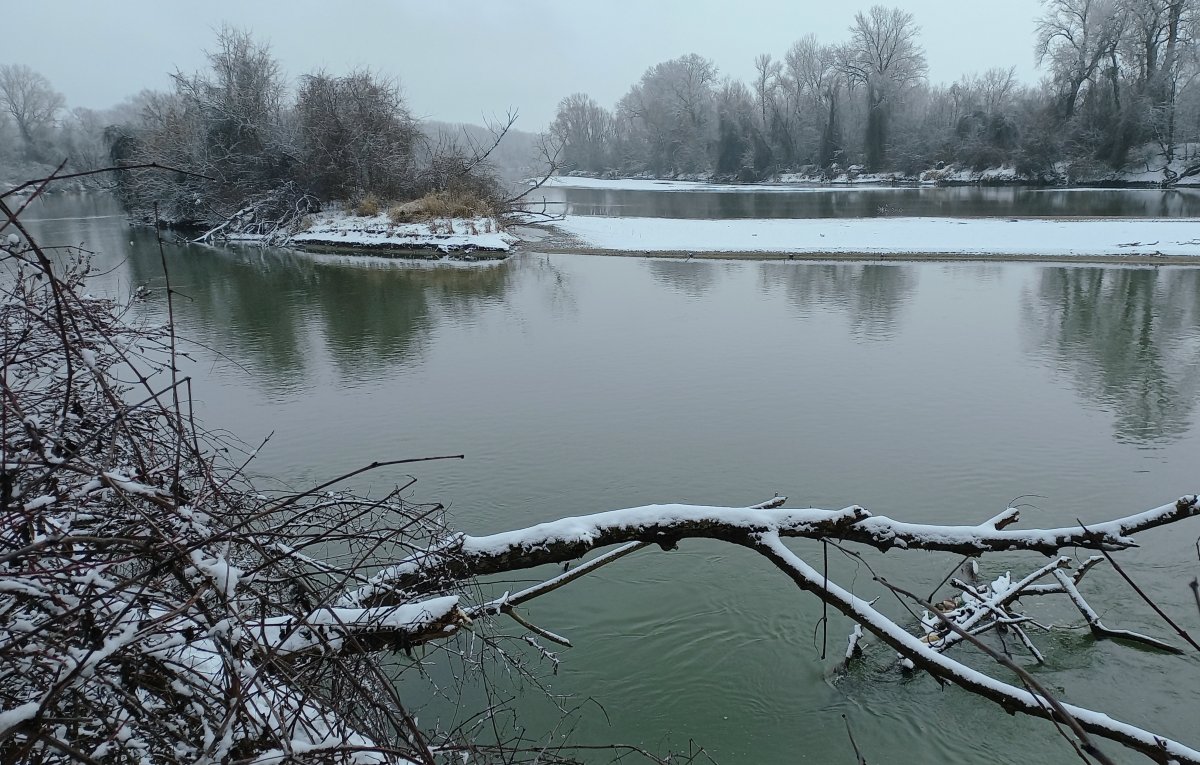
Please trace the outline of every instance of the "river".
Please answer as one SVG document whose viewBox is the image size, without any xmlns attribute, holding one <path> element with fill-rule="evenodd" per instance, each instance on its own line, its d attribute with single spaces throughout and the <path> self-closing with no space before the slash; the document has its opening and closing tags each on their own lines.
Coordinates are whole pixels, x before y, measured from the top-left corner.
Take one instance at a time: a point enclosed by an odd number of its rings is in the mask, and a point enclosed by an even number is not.
<svg viewBox="0 0 1200 765">
<path fill-rule="evenodd" d="M 468 459 L 373 475 L 359 486 L 381 490 L 417 475 L 414 498 L 448 503 L 453 524 L 472 533 L 502 530 L 564 516 L 656 502 L 745 505 L 786 493 L 793 507 L 857 505 L 907 521 L 976 523 L 1019 501 L 1025 525 L 1062 525 L 1129 514 L 1200 489 L 1200 268 L 980 263 L 842 263 L 674 261 L 525 252 L 499 265 L 457 269 L 262 249 L 166 248 L 180 335 L 189 339 L 200 415 L 206 427 L 232 430 L 251 445 L 274 433 L 253 468 L 301 487 L 380 459 L 464 452 Z M 530 619 L 575 641 L 546 685 L 580 709 L 571 725 L 578 743 L 624 742 L 662 751 L 701 744 L 719 763 L 854 761 L 842 714 L 869 762 L 1060 763 L 1074 756 L 1047 722 L 1010 717 L 988 702 L 887 668 L 892 654 L 878 645 L 846 677 L 831 674 L 850 625 L 832 617 L 828 659 L 820 660 L 819 606 L 753 554 L 718 543 L 685 542 L 677 552 L 643 551 L 528 607 Z M 1036 638 L 1048 658 L 1034 673 L 1065 698 L 1196 745 L 1195 714 L 1200 662 L 1093 640 L 1077 628 Z M 141 284 L 151 293 L 134 311 L 158 319 L 165 310 L 162 268 L 152 232 L 127 228 L 110 198 L 57 196 L 35 204 L 27 215 L 45 244 L 85 244 L 99 272 L 92 291 L 124 296 Z M 1198 573 L 1195 525 L 1145 534 L 1142 548 L 1121 554 L 1129 573 L 1190 630 L 1200 631 L 1187 582 Z M 1091 573 L 1083 589 L 1111 625 L 1174 637 L 1111 570 Z M 729 194 L 649 200 L 609 192 L 595 205 L 644 215 L 649 203 L 702 217 L 715 204 L 765 215 L 760 205 L 821 204 L 773 194 L 769 203 Z M 1190 192 L 1101 191 L 1071 195 L 1081 205 L 1200 215 Z M 946 556 L 893 551 L 877 561 L 890 578 L 921 590 L 934 586 L 954 561 Z M 559 713 L 528 685 L 520 707 L 529 736 L 544 742 Z M 866 570 L 835 554 L 829 574 L 862 596 L 881 594 Z M 1041 564 L 1039 556 L 1014 554 L 985 559 L 984 574 L 1023 574 Z M 1066 602 L 1028 603 L 1030 611 L 1059 625 L 1081 623 Z M 909 623 L 899 604 L 881 599 L 883 610 Z M 795 549 L 818 562 L 819 547 L 800 543 Z M 879 196 L 908 205 L 901 191 Z"/>
</svg>

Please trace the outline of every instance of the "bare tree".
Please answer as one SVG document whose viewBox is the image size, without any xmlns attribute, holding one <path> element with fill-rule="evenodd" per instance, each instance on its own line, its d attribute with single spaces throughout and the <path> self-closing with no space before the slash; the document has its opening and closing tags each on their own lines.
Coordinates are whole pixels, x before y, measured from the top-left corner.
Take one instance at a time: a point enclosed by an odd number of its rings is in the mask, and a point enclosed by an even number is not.
<svg viewBox="0 0 1200 765">
<path fill-rule="evenodd" d="M 1190 53 L 1195 41 L 1192 31 L 1197 11 L 1195 0 L 1122 0 L 1122 8 L 1126 21 L 1119 45 L 1119 52 L 1134 92 L 1144 97 L 1147 120 L 1168 164 L 1175 154 L 1174 142 L 1176 101 L 1185 63 L 1191 59 Z"/>
<path fill-rule="evenodd" d="M 912 15 L 897 8 L 889 9 L 876 4 L 865 14 L 858 12 L 850 29 L 852 37 L 842 67 L 851 81 L 866 86 L 867 118 L 864 143 L 867 169 L 878 169 L 883 165 L 886 150 L 888 113 L 904 88 L 921 80 L 927 71 L 924 52 L 917 40 L 919 30 Z"/>
<path fill-rule="evenodd" d="M 607 166 L 613 130 L 613 118 L 609 112 L 584 93 L 576 93 L 562 99 L 558 104 L 556 116 L 549 129 L 563 149 L 560 160 L 563 169 L 574 170 L 602 171 Z"/>
<path fill-rule="evenodd" d="M 635 147 L 641 147 L 639 161 L 656 174 L 705 172 L 712 169 L 707 148 L 715 130 L 714 86 L 718 70 L 711 61 L 696 54 L 689 54 L 654 66 L 647 70 L 639 82 L 618 102 L 618 120 L 624 123 L 625 135 Z"/>
<path fill-rule="evenodd" d="M 818 114 L 814 130 L 819 136 L 819 143 L 814 139 L 816 162 L 823 167 L 828 167 L 840 158 L 842 150 L 841 129 L 838 112 L 838 104 L 846 78 L 844 62 L 850 57 L 843 46 L 822 45 L 814 35 L 810 34 L 793 43 L 786 56 L 787 71 L 794 94 L 794 107 L 798 113 Z"/>
<path fill-rule="evenodd" d="M 756 56 L 754 63 L 756 73 L 753 87 L 756 102 L 758 106 L 759 128 L 764 131 L 768 128 L 768 111 L 778 86 L 778 82 L 782 72 L 783 62 L 773 60 L 771 54 L 766 53 Z"/>
<path fill-rule="evenodd" d="M 63 109 L 65 102 L 62 95 L 53 89 L 49 81 L 41 74 L 22 64 L 0 65 L 0 103 L 11 116 L 28 151 L 37 159 L 43 158 L 41 153 L 49 131 L 55 124 L 58 113 Z"/>
<path fill-rule="evenodd" d="M 1102 61 L 1115 54 L 1127 16 L 1117 0 L 1043 0 L 1047 10 L 1038 22 L 1036 50 L 1039 64 L 1049 62 L 1054 80 L 1059 89 L 1061 117 L 1068 120 L 1073 117 L 1085 85 L 1093 83 Z"/>
</svg>

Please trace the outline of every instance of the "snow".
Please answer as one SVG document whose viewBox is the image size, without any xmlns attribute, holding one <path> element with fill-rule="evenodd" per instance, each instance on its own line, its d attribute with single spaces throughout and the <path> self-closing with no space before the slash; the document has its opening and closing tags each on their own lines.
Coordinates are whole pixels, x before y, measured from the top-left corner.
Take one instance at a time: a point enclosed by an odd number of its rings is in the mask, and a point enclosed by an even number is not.
<svg viewBox="0 0 1200 765">
<path fill-rule="evenodd" d="M 6 734 L 11 729 L 33 718 L 37 713 L 40 706 L 40 702 L 34 701 L 19 705 L 13 708 L 0 711 L 0 735 Z"/>
<path fill-rule="evenodd" d="M 868 513 L 857 505 L 834 511 L 816 508 L 796 509 L 764 509 L 666 504 L 636 507 L 565 518 L 525 528 L 484 536 L 458 535 L 450 538 L 442 547 L 413 555 L 375 574 L 365 586 L 344 595 L 340 604 L 354 606 L 373 596 L 381 586 L 386 587 L 390 580 L 413 573 L 438 561 L 440 554 L 474 556 L 502 555 L 509 550 L 534 550 L 558 543 L 577 544 L 604 544 L 604 537 L 614 531 L 648 528 L 668 529 L 673 525 L 683 526 L 705 521 L 755 531 L 785 528 L 791 533 L 820 528 L 828 528 L 828 524 L 847 522 L 867 517 Z"/>
<path fill-rule="evenodd" d="M 117 472 L 107 471 L 102 474 L 111 485 L 127 493 L 154 498 L 161 496 L 159 490 L 147 485 L 133 480 Z"/>
<path fill-rule="evenodd" d="M 309 228 L 288 238 L 286 245 L 365 248 L 378 250 L 433 249 L 445 252 L 478 251 L 508 252 L 518 239 L 502 230 L 495 219 L 484 217 L 465 219 L 439 219 L 417 223 L 393 223 L 386 213 L 368 217 L 353 216 L 347 213 L 320 213 L 308 218 Z"/>
<path fill-rule="evenodd" d="M 1200 256 L 1200 219 L 1091 219 L 915 218 L 888 217 L 864 219 L 760 219 L 698 220 L 655 218 L 570 216 L 551 225 L 578 241 L 582 248 L 618 252 L 772 253 L 808 255 L 903 255 L 1067 257 Z"/>
<path fill-rule="evenodd" d="M 499 557 L 515 552 L 548 551 L 553 544 L 589 548 L 630 541 L 630 537 L 653 529 L 669 539 L 673 531 L 704 528 L 702 536 L 720 528 L 756 533 L 769 532 L 791 537 L 827 535 L 835 524 L 845 538 L 877 545 L 882 549 L 895 546 L 944 551 L 1030 549 L 1048 552 L 1083 544 L 1119 548 L 1136 546 L 1130 535 L 1182 518 L 1200 514 L 1200 497 L 1188 494 L 1177 501 L 1127 517 L 1088 525 L 1086 533 L 1079 525 L 1047 529 L 997 530 L 990 520 L 973 527 L 908 523 L 870 513 L 859 505 L 833 511 L 817 508 L 727 507 L 674 504 L 645 506 L 571 517 L 514 530 L 483 536 L 456 535 L 427 550 L 418 552 L 374 574 L 363 587 L 343 594 L 338 605 L 354 608 L 374 596 L 393 581 L 452 559 Z M 1052 562 L 1039 576 L 1060 563 Z M 1019 585 L 1028 587 L 1032 579 Z"/>
<path fill-rule="evenodd" d="M 53 495 L 42 495 L 24 504 L 22 509 L 26 512 L 29 512 L 41 509 L 54 504 L 58 499 Z"/>
<path fill-rule="evenodd" d="M 725 524 L 751 529 L 814 526 L 851 520 L 866 513 L 856 505 L 837 511 L 812 508 L 773 510 L 665 504 L 622 509 L 584 516 L 568 517 L 522 529 L 477 537 L 462 537 L 462 552 L 469 555 L 496 555 L 515 547 L 535 548 L 558 542 L 595 541 L 608 529 L 643 528 L 653 526 L 661 528 L 677 524 L 694 523 L 697 518 L 711 518 Z"/>
<path fill-rule="evenodd" d="M 364 629 L 401 633 L 417 633 L 446 618 L 458 607 L 459 596 L 446 596 L 398 606 L 367 608 L 321 608 L 300 619 L 289 616 L 270 617 L 259 622 L 247 624 L 247 628 L 263 645 L 282 654 L 303 652 L 316 648 L 338 649 L 346 635 Z"/>
<path fill-rule="evenodd" d="M 820 193 L 834 191 L 845 192 L 848 188 L 814 184 L 813 179 L 796 176 L 782 176 L 780 183 L 731 184 L 691 181 L 657 180 L 628 178 L 624 179 L 604 179 L 559 176 L 548 179 L 543 188 L 566 188 L 623 191 L 712 192 L 759 192 Z M 890 180 L 882 176 L 873 176 L 870 181 L 854 184 L 853 189 L 870 188 L 877 190 L 911 190 L 911 186 L 886 185 Z"/>
<path fill-rule="evenodd" d="M 212 580 L 218 591 L 222 592 L 226 598 L 232 598 L 239 582 L 244 572 L 232 564 L 222 555 L 207 557 L 199 550 L 194 550 L 189 554 L 196 571 Z"/>
</svg>

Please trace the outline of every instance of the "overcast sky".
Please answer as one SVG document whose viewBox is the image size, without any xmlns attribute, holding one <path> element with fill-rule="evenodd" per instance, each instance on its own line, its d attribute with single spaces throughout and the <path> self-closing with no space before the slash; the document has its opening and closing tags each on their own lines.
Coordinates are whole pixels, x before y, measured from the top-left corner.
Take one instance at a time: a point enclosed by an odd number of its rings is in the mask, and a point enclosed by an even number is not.
<svg viewBox="0 0 1200 765">
<path fill-rule="evenodd" d="M 363 66 L 398 77 L 414 114 L 425 118 L 476 123 L 514 107 L 520 111 L 519 129 L 539 131 L 552 119 L 559 99 L 581 90 L 609 108 L 653 64 L 691 52 L 713 59 L 723 75 L 750 81 L 755 54 L 767 52 L 780 59 L 792 42 L 810 32 L 826 43 L 844 40 L 855 13 L 872 2 L 816 0 L 598 0 L 586 3 L 557 0 L 475 0 L 375 1 L 177 0 L 9 0 L 0 14 L 0 63 L 22 62 L 47 76 L 72 106 L 105 108 L 144 88 L 166 89 L 168 70 L 194 71 L 204 66 L 203 50 L 212 44 L 215 28 L 228 21 L 267 40 L 290 78 L 321 67 L 336 73 Z M 1032 83 L 1039 78 L 1033 55 L 1034 21 L 1041 8 L 1039 0 L 910 0 L 896 4 L 914 14 L 928 58 L 930 81 L 945 82 L 995 66 L 1015 66 L 1021 80 Z"/>
</svg>

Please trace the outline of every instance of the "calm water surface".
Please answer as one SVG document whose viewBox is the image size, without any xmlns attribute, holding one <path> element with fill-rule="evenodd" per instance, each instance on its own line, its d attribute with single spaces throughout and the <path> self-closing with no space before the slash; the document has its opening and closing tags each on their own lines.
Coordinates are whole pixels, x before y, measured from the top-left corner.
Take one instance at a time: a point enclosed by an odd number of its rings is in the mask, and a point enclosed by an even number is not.
<svg viewBox="0 0 1200 765">
<path fill-rule="evenodd" d="M 1025 494 L 1027 524 L 1066 524 L 1134 512 L 1200 489 L 1200 269 L 1105 268 L 1015 264 L 837 264 L 690 262 L 525 253 L 497 267 L 421 268 L 374 260 L 316 259 L 282 251 L 167 248 L 181 333 L 197 342 L 193 368 L 204 421 L 255 442 L 274 432 L 257 469 L 302 486 L 378 459 L 465 452 L 468 460 L 420 468 L 416 497 L 447 502 L 460 529 L 486 533 L 562 516 L 654 502 L 753 504 L 780 492 L 795 506 L 841 507 L 854 502 L 896 517 L 927 522 L 978 523 Z M 754 555 L 727 545 L 686 541 L 677 552 L 645 551 L 529 606 L 530 618 L 576 642 L 545 682 L 579 713 L 575 741 L 634 743 L 662 751 L 697 741 L 720 762 L 852 762 L 842 714 L 869 762 L 1063 762 L 1074 756 L 1047 723 L 1012 717 L 959 691 L 887 670 L 889 651 L 875 646 L 865 664 L 842 678 L 831 673 L 850 625 L 831 617 L 828 660 L 813 635 L 822 609 Z M 1049 663 L 1035 672 L 1069 701 L 1097 707 L 1196 745 L 1195 689 L 1200 686 L 1200 661 L 1094 642 L 1077 630 L 1039 638 Z M 147 232 L 125 229 L 108 199 L 54 199 L 34 209 L 43 239 L 97 249 L 98 290 L 121 293 L 145 283 L 154 293 L 139 309 L 155 316 L 165 308 L 158 252 Z M 1194 526 L 1145 535 L 1143 548 L 1123 556 L 1131 573 L 1194 632 L 1200 623 L 1185 583 L 1199 572 Z M 1083 588 L 1111 624 L 1169 637 L 1169 633 L 1109 570 L 1096 570 Z M 891 578 L 927 591 L 954 561 L 944 556 L 892 552 L 876 562 Z M 542 742 L 559 715 L 529 687 L 522 722 Z M 880 595 L 867 572 L 835 555 L 830 574 L 862 596 Z M 1038 555 L 1009 555 L 986 561 L 985 574 L 1040 566 Z M 1081 621 L 1060 602 L 1027 604 L 1041 618 L 1063 625 Z M 397 472 L 371 478 L 378 490 L 406 480 Z M 881 607 L 901 618 L 900 606 L 881 598 Z M 797 545 L 815 563 L 820 550 Z"/>
<path fill-rule="evenodd" d="M 1032 217 L 1055 216 L 1080 217 L 1200 217 L 1200 189 L 1062 189 L 1058 188 L 961 186 L 953 187 L 782 187 L 770 190 L 742 191 L 727 185 L 723 191 L 634 191 L 543 187 L 531 192 L 529 199 L 535 208 L 544 200 L 554 212 L 565 208 L 570 214 L 683 218 L 854 218 L 892 216 L 927 217 Z"/>
</svg>

